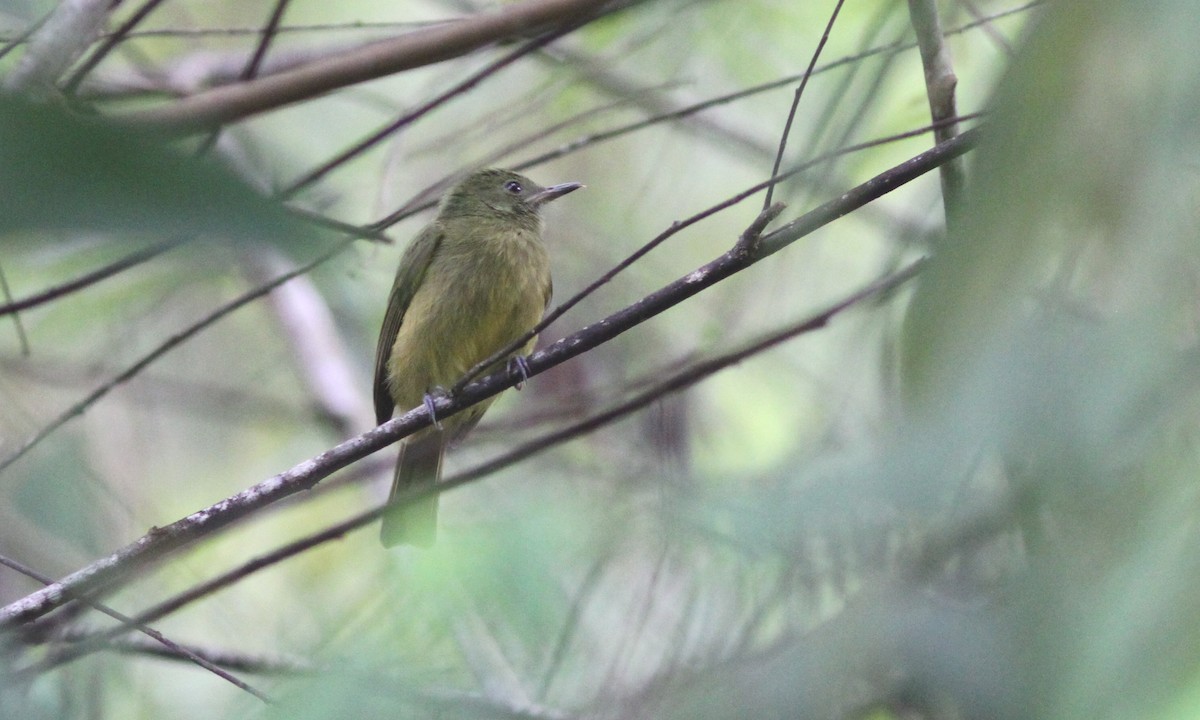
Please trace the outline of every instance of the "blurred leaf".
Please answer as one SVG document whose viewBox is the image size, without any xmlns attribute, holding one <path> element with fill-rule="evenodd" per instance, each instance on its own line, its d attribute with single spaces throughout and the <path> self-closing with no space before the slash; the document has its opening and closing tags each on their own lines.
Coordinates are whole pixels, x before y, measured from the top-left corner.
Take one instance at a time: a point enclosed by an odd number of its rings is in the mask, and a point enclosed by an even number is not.
<svg viewBox="0 0 1200 720">
<path fill-rule="evenodd" d="M 84 118 L 57 106 L 34 104 L 14 96 L 0 96 L 0 242 L 11 242 L 34 230 L 94 230 L 121 234 L 130 232 L 187 237 L 210 235 L 226 239 L 276 242 L 283 250 L 295 251 L 314 237 L 311 229 L 288 214 L 279 204 L 262 196 L 237 176 L 212 161 L 190 157 L 160 141 L 99 118 Z"/>
</svg>

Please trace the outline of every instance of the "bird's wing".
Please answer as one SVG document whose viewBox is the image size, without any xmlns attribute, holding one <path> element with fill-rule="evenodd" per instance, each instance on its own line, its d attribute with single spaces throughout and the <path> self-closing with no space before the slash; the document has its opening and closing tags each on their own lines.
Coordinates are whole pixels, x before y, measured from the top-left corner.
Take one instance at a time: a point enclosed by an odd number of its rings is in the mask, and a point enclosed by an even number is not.
<svg viewBox="0 0 1200 720">
<path fill-rule="evenodd" d="M 422 283 L 427 270 L 444 237 L 443 227 L 435 222 L 426 227 L 410 245 L 402 257 L 397 275 L 391 291 L 381 330 L 376 354 L 373 391 L 377 423 L 381 424 L 390 418 L 394 409 L 394 401 L 387 387 L 388 361 L 406 312 L 416 291 Z"/>
</svg>

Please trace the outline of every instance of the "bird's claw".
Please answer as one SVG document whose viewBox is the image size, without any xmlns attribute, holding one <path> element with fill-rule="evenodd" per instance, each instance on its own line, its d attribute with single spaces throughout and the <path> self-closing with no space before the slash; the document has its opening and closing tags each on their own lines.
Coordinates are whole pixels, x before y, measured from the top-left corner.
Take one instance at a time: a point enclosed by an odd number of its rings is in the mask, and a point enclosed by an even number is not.
<svg viewBox="0 0 1200 720">
<path fill-rule="evenodd" d="M 443 430 L 443 426 L 437 416 L 436 412 L 435 403 L 437 398 L 446 396 L 446 391 L 440 387 L 436 387 L 430 391 L 425 393 L 423 397 L 423 404 L 431 419 L 433 426 L 439 431 Z"/>
<path fill-rule="evenodd" d="M 516 390 L 520 391 L 527 382 L 529 378 L 530 370 L 526 357 L 521 355 L 516 355 L 508 359 L 508 372 L 518 372 L 522 379 L 514 386 Z"/>
</svg>

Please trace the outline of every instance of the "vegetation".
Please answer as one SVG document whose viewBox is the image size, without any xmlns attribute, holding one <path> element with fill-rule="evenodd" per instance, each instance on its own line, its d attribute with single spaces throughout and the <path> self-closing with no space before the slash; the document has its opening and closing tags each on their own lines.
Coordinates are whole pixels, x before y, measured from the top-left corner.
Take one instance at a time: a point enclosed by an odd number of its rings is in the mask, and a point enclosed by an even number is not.
<svg viewBox="0 0 1200 720">
<path fill-rule="evenodd" d="M 1200 530 L 1197 526 L 1200 282 L 1196 2 L 982 0 L 794 3 L 727 0 L 568 0 L 294 3 L 27 1 L 4 9 L 0 130 L 0 716 L 28 718 L 1028 718 L 1192 718 L 1200 691 Z M 521 371 L 466 379 L 434 403 L 440 418 L 503 391 L 482 425 L 448 456 L 436 547 L 383 550 L 376 531 L 399 439 L 431 422 L 422 406 L 373 429 L 370 390 L 375 341 L 399 255 L 452 181 L 480 166 L 512 167 L 544 184 L 579 180 L 588 186 L 545 210 L 556 296 L 520 393 Z"/>
</svg>

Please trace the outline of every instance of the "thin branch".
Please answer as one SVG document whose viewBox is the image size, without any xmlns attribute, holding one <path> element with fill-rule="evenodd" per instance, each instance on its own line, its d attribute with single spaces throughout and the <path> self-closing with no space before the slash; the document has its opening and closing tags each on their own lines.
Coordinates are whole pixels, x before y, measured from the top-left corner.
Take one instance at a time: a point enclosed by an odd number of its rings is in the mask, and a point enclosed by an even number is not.
<svg viewBox="0 0 1200 720">
<path fill-rule="evenodd" d="M 272 13 L 261 33 L 260 39 L 247 65 L 239 79 L 246 82 L 258 75 L 262 63 L 276 35 L 284 13 L 290 3 L 290 0 L 276 0 Z"/>
<path fill-rule="evenodd" d="M 214 665 L 225 670 L 262 675 L 285 675 L 308 674 L 317 672 L 317 668 L 302 658 L 251 654 L 217 648 L 208 648 L 190 644 L 177 643 L 178 647 L 182 648 Z M 114 640 L 105 650 L 126 655 L 147 656 L 176 661 L 185 659 L 155 643 L 134 638 Z"/>
<path fill-rule="evenodd" d="M 193 324 L 173 335 L 143 356 L 115 377 L 97 387 L 85 397 L 72 405 L 44 426 L 0 462 L 0 474 L 43 440 L 72 419 L 82 414 L 116 387 L 130 380 L 159 358 L 232 312 L 258 299 L 285 282 L 312 269 L 338 254 L 352 242 L 353 238 L 339 243 L 313 261 L 279 277 L 268 284 L 252 289 Z"/>
<path fill-rule="evenodd" d="M 932 163 L 938 167 L 963 155 L 977 146 L 981 136 L 981 128 L 974 128 L 957 135 L 927 151 L 857 186 L 840 197 L 821 206 L 763 237 L 760 257 L 768 256 L 792 243 L 797 239 L 863 205 L 928 172 Z"/>
<path fill-rule="evenodd" d="M 873 115 L 870 109 L 886 94 L 883 90 L 887 78 L 896 65 L 896 61 L 905 48 L 902 34 L 890 44 L 892 51 L 883 53 L 872 76 L 860 93 L 858 105 L 847 112 L 842 110 L 842 115 L 848 119 L 837 125 L 838 135 L 832 142 L 832 147 L 839 147 L 851 142 L 862 125 L 866 124 Z M 835 102 L 831 101 L 826 103 L 821 114 L 814 122 L 808 140 L 812 147 L 817 148 L 822 146 L 826 134 L 834 127 L 833 121 L 839 109 Z M 843 76 L 838 88 L 830 94 L 831 98 L 843 98 L 858 78 L 866 64 L 858 64 L 848 69 Z M 884 24 L 896 7 L 894 3 L 882 4 L 877 18 L 876 32 L 881 32 Z M 815 173 L 815 177 L 826 178 L 826 183 L 835 176 L 835 163 L 831 161 Z M 811 191 L 801 197 L 811 197 Z M 889 12 L 882 12 L 885 7 Z"/>
<path fill-rule="evenodd" d="M 0 629 L 10 629 L 42 616 L 83 593 L 95 593 L 109 588 L 155 560 L 280 499 L 309 488 L 332 473 L 430 424 L 429 410 L 420 405 L 359 436 L 353 438 L 260 483 L 163 528 L 157 528 L 128 545 L 44 588 L 0 608 Z M 527 358 L 530 375 L 543 372 L 601 344 L 741 270 L 804 235 L 856 209 L 975 147 L 979 139 L 979 129 L 973 129 L 921 154 L 859 186 L 764 237 L 758 258 L 729 252 L 607 318 L 558 341 Z M 520 379 L 518 371 L 496 373 L 465 387 L 461 393 L 433 400 L 433 411 L 444 418 L 516 384 Z M 386 508 L 380 507 L 367 514 L 253 562 L 270 564 L 275 555 L 304 551 L 303 543 L 319 544 L 377 518 Z M 432 493 L 450 485 L 450 481 L 427 490 Z M 480 473 L 490 471 L 490 464 L 478 469 Z M 458 485 L 471 478 L 464 474 Z M 424 496 L 414 492 L 409 500 Z"/>
<path fill-rule="evenodd" d="M 674 103 L 664 95 L 651 93 L 645 83 L 641 66 L 634 65 L 629 73 L 621 73 L 620 64 L 608 58 L 595 59 L 577 49 L 560 45 L 540 55 L 541 58 L 552 59 L 560 66 L 568 63 L 576 80 L 588 84 L 608 96 L 619 98 L 634 98 L 649 116 L 667 115 L 681 109 L 678 103 Z M 743 159 L 747 152 L 759 156 L 771 157 L 771 150 L 751 136 L 714 118 L 696 117 L 682 127 L 701 137 L 709 138 L 714 149 L 723 149 Z M 650 33 L 657 35 L 661 31 L 657 28 Z"/>
<path fill-rule="evenodd" d="M 116 261 L 69 281 L 46 289 L 34 295 L 15 301 L 9 301 L 0 306 L 0 315 L 14 314 L 39 305 L 56 300 L 88 287 L 128 269 L 143 263 L 181 244 L 184 240 L 173 240 L 140 249 Z"/>
<path fill-rule="evenodd" d="M 828 22 L 797 88 L 783 129 L 771 173 L 772 177 L 778 175 L 788 140 L 801 97 L 814 70 L 818 59 L 827 42 L 833 26 L 843 5 L 844 0 L 837 0 Z M 763 207 L 764 211 L 772 205 L 774 182 L 767 187 Z"/>
<path fill-rule="evenodd" d="M 124 118 L 144 128 L 169 133 L 188 133 L 241 119 L 299 101 L 322 95 L 336 89 L 460 56 L 494 42 L 520 36 L 551 25 L 573 22 L 614 4 L 611 0 L 527 0 L 465 19 L 419 30 L 314 63 L 249 82 L 212 89 L 163 107 L 127 114 Z"/>
<path fill-rule="evenodd" d="M 271 702 L 266 695 L 195 652 L 167 638 L 159 631 L 153 628 L 90 598 L 82 598 L 83 603 L 119 622 L 123 630 L 135 628 L 155 641 L 154 648 L 159 652 L 167 656 L 178 659 L 185 659 L 201 667 L 265 702 Z M 46 585 L 50 585 L 54 580 L 13 559 L 0 555 L 0 564 Z M 14 676 L 22 674 L 26 670 L 15 670 L 10 673 Z"/>
<path fill-rule="evenodd" d="M 88 58 L 79 65 L 64 84 L 63 90 L 66 95 L 74 95 L 83 79 L 140 23 L 165 0 L 148 0 L 140 7 L 115 31 L 107 36 L 100 46 L 95 49 Z"/>
<path fill-rule="evenodd" d="M 973 0 L 958 0 L 959 4 L 963 6 L 975 21 L 981 22 L 984 33 L 1011 59 L 1015 57 L 1016 53 L 1013 47 L 1000 31 L 996 29 L 992 20 L 988 19 Z"/>
<path fill-rule="evenodd" d="M 243 82 L 249 81 L 258 75 L 268 50 L 277 34 L 278 27 L 291 0 L 276 0 L 273 10 L 261 32 L 259 40 L 253 52 L 238 77 L 238 81 Z M 210 131 L 204 140 L 195 151 L 195 156 L 204 156 L 217 141 L 221 133 L 221 127 L 219 126 Z"/>
<path fill-rule="evenodd" d="M 939 19 L 936 0 L 908 0 L 910 16 L 920 50 L 931 117 L 936 123 L 956 116 L 955 90 L 957 82 Z M 965 189 L 965 166 L 960 160 L 944 164 L 940 169 L 946 219 L 950 223 L 961 204 L 961 199 Z M 944 142 L 958 133 L 957 124 L 949 123 L 940 127 L 935 134 L 936 142 Z"/>
</svg>

